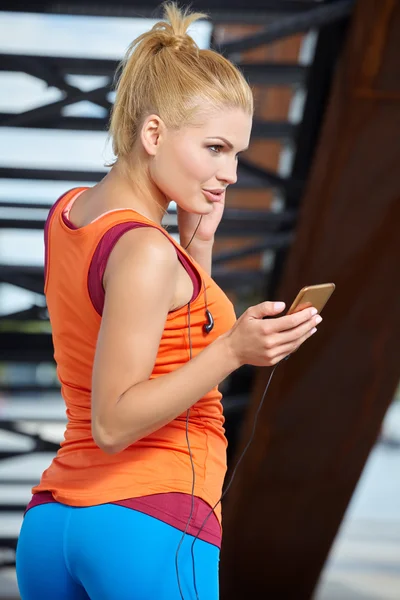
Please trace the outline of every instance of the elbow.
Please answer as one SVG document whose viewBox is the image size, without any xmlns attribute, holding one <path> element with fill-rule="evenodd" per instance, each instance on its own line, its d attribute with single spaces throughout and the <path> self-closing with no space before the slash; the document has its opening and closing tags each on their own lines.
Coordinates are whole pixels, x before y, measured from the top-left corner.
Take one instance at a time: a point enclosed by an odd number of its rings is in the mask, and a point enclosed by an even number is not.
<svg viewBox="0 0 400 600">
<path fill-rule="evenodd" d="M 111 442 L 101 440 L 99 441 L 95 440 L 96 445 L 106 454 L 110 455 L 114 455 L 119 453 L 123 449 L 118 446 L 118 445 Z"/>
<path fill-rule="evenodd" d="M 97 424 L 93 423 L 92 426 L 92 436 L 95 443 L 103 452 L 107 454 L 112 455 L 116 454 L 120 452 L 125 448 L 117 438 L 117 436 L 113 432 L 102 427 Z"/>
</svg>

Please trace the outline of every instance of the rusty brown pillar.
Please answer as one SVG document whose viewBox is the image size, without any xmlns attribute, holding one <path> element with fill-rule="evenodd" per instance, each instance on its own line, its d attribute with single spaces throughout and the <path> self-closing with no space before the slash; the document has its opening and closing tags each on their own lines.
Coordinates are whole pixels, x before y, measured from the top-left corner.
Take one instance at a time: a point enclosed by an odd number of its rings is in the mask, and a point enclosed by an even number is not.
<svg viewBox="0 0 400 600">
<path fill-rule="evenodd" d="M 289 303 L 303 285 L 329 281 L 336 282 L 337 290 L 323 313 L 324 320 L 317 334 L 288 361 L 278 367 L 259 420 L 256 437 L 240 469 L 224 504 L 224 539 L 221 560 L 221 600 L 243 599 L 302 600 L 310 598 L 339 525 L 398 384 L 400 371 L 400 3 L 393 0 L 359 0 L 339 64 L 308 186 L 303 199 L 296 240 L 290 251 L 278 297 Z M 253 417 L 270 372 L 265 368 L 259 372 L 244 430 L 242 447 L 248 438 Z"/>
</svg>

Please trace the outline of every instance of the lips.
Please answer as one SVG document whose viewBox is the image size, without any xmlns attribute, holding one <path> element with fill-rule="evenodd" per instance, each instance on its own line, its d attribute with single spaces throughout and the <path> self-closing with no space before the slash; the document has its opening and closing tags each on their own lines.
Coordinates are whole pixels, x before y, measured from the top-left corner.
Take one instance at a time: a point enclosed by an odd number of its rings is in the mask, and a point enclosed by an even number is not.
<svg viewBox="0 0 400 600">
<path fill-rule="evenodd" d="M 203 190 L 203 193 L 209 201 L 214 202 L 219 202 L 223 199 L 225 191 L 224 189 L 217 189 L 215 190 Z"/>
</svg>

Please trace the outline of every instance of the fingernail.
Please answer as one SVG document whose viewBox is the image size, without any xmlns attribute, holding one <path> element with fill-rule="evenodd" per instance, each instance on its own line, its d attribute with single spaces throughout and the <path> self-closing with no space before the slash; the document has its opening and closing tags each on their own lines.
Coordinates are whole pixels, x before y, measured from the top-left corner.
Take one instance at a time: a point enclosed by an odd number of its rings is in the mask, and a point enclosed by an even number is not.
<svg viewBox="0 0 400 600">
<path fill-rule="evenodd" d="M 314 328 L 311 330 L 311 334 L 313 334 L 317 332 L 317 328 Z"/>
<path fill-rule="evenodd" d="M 317 325 L 322 322 L 323 319 L 322 318 L 320 315 L 318 315 L 315 320 L 315 321 Z"/>
<path fill-rule="evenodd" d="M 319 311 L 315 308 L 313 308 L 311 312 L 311 313 L 313 316 L 317 314 L 318 312 Z"/>
<path fill-rule="evenodd" d="M 285 303 L 283 302 L 275 302 L 274 304 L 274 308 L 276 311 L 280 311 L 284 310 L 285 306 Z"/>
</svg>

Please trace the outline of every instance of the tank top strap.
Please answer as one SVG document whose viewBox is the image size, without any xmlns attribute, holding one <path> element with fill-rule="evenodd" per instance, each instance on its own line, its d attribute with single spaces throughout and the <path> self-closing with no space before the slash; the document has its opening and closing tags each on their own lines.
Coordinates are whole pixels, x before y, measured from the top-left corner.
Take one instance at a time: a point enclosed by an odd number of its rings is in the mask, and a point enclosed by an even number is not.
<svg viewBox="0 0 400 600">
<path fill-rule="evenodd" d="M 203 270 L 180 245 L 166 229 L 157 223 L 133 209 L 127 208 L 120 208 L 111 210 L 100 215 L 85 226 L 78 228 L 69 220 L 69 214 L 73 204 L 80 194 L 88 188 L 80 187 L 69 191 L 60 198 L 51 209 L 46 225 L 49 229 L 55 216 L 58 218 L 59 224 L 66 234 L 70 233 L 72 237 L 76 236 L 84 247 L 83 254 L 88 256 L 89 262 L 88 266 L 89 272 L 88 280 L 92 299 L 97 298 L 93 303 L 97 312 L 101 313 L 104 302 L 104 293 L 102 282 L 105 269 L 109 256 L 114 246 L 123 234 L 136 227 L 152 227 L 162 232 L 174 246 L 179 260 L 191 279 L 194 287 L 192 302 L 200 295 L 204 288 L 207 275 Z M 45 233 L 45 263 L 48 253 L 48 241 L 49 234 L 47 229 Z"/>
<path fill-rule="evenodd" d="M 67 226 L 83 234 L 92 235 L 97 238 L 102 236 L 106 231 L 114 226 L 127 222 L 133 222 L 153 227 L 161 231 L 170 241 L 175 247 L 179 255 L 183 256 L 187 262 L 192 263 L 196 270 L 202 270 L 201 266 L 196 263 L 186 251 L 163 226 L 159 224 L 131 208 L 120 208 L 111 210 L 100 215 L 86 226 L 79 228 L 75 228 L 71 223 Z M 52 210 L 59 206 L 58 212 L 60 216 L 64 215 L 69 222 L 68 216 L 73 204 L 79 195 L 89 188 L 79 187 L 69 191 L 58 200 L 53 207 Z"/>
<path fill-rule="evenodd" d="M 86 190 L 88 188 L 81 187 L 70 189 L 59 197 L 52 206 L 48 214 L 44 227 L 44 283 L 45 281 L 44 290 L 46 293 L 48 269 L 49 262 L 48 258 L 49 254 L 49 244 L 50 232 L 53 222 L 57 219 L 69 202 L 73 199 L 77 198 L 79 194 Z"/>
</svg>

